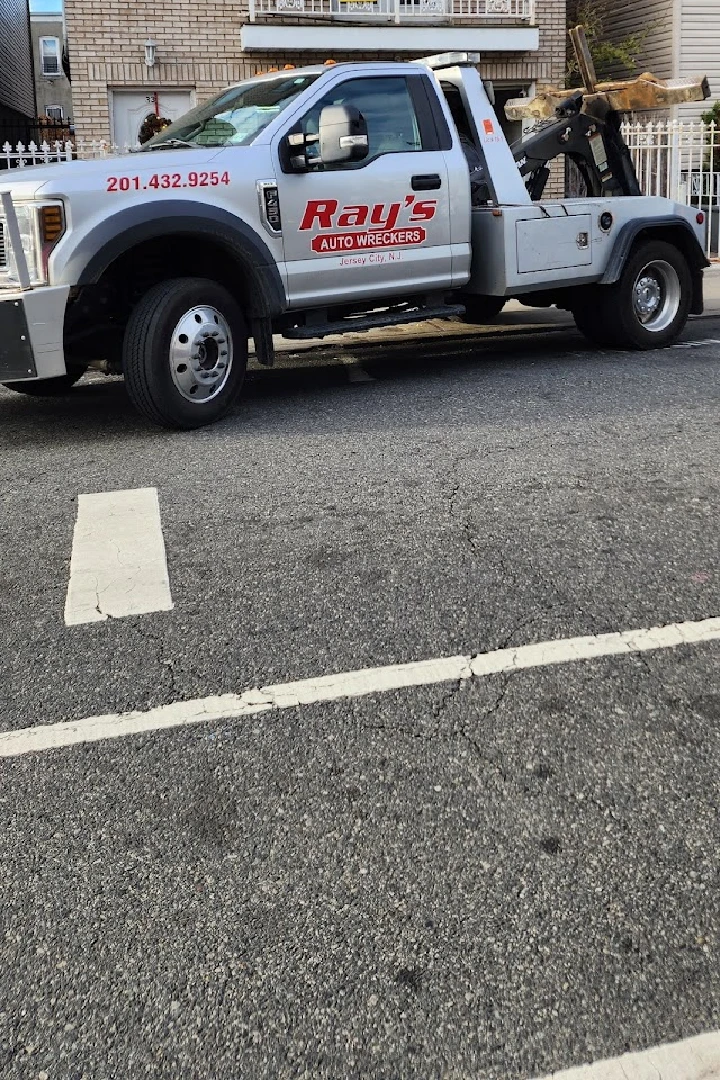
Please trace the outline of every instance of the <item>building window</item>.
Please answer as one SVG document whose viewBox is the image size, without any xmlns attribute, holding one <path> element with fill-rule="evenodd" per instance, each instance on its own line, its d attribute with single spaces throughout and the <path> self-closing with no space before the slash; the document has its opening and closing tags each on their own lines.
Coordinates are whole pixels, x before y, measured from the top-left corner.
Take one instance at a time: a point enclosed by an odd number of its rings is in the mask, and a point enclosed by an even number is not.
<svg viewBox="0 0 720 1080">
<path fill-rule="evenodd" d="M 55 105 L 47 106 L 46 113 L 47 117 L 57 122 L 62 122 L 64 117 L 63 114 L 63 110 L 62 106 Z"/>
<path fill-rule="evenodd" d="M 40 39 L 40 51 L 42 71 L 44 76 L 59 76 L 61 73 L 61 60 L 60 39 L 53 37 L 45 37 Z"/>
</svg>

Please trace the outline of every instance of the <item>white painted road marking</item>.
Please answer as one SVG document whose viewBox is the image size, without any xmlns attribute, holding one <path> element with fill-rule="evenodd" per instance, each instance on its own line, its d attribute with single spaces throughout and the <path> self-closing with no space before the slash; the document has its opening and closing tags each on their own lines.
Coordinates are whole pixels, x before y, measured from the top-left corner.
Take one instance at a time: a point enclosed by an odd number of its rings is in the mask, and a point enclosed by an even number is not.
<svg viewBox="0 0 720 1080">
<path fill-rule="evenodd" d="M 720 618 L 659 627 L 545 642 L 470 656 L 457 656 L 341 673 L 247 690 L 241 694 L 229 694 L 173 703 L 145 711 L 96 716 L 0 733 L 0 757 L 14 757 L 28 753 L 205 722 L 234 719 L 272 710 L 381 693 L 413 686 L 432 685 L 501 673 L 598 658 L 671 648 L 680 645 L 720 640 Z"/>
<path fill-rule="evenodd" d="M 173 606 L 170 589 L 157 492 L 155 488 L 139 489 L 79 495 L 77 520 L 75 524 L 68 589 L 65 606 L 65 624 L 75 625 L 158 611 L 170 610 Z"/>
<path fill-rule="evenodd" d="M 712 1032 L 682 1041 L 653 1048 L 643 1052 L 625 1054 L 620 1057 L 556 1073 L 544 1080 L 720 1080 L 720 1033 Z"/>
<path fill-rule="evenodd" d="M 701 340 L 687 342 L 675 343 L 672 347 L 676 349 L 685 349 L 711 345 L 720 345 L 720 339 L 707 339 Z"/>
</svg>

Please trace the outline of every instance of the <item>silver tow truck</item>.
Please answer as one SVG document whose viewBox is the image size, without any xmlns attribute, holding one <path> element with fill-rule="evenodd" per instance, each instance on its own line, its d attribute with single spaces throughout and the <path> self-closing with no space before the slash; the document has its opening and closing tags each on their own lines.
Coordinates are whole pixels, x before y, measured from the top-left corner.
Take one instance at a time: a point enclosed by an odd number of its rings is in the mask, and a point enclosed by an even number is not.
<svg viewBox="0 0 720 1080">
<path fill-rule="evenodd" d="M 524 142 L 510 147 L 494 112 L 492 87 L 483 83 L 472 54 L 449 54 L 416 61 L 346 63 L 280 71 L 243 82 L 187 113 L 139 150 L 123 156 L 13 170 L 0 177 L 0 382 L 23 394 L 54 394 L 67 391 L 90 367 L 122 375 L 132 403 L 150 420 L 170 428 L 195 428 L 222 417 L 241 393 L 251 337 L 259 362 L 272 365 L 274 334 L 297 340 L 439 317 L 491 321 L 510 297 L 536 306 L 558 305 L 572 312 L 581 331 L 594 343 L 626 349 L 658 348 L 676 341 L 690 313 L 702 312 L 703 222 L 698 210 L 641 194 L 607 94 L 578 91 L 556 101 Z M 582 198 L 544 198 L 559 154 L 572 158 L 586 184 Z"/>
</svg>

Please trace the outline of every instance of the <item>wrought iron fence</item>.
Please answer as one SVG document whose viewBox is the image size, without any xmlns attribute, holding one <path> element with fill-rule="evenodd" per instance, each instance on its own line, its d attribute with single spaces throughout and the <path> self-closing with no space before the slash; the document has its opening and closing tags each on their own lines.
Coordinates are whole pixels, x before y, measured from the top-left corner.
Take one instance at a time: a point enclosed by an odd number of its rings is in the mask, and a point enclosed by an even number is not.
<svg viewBox="0 0 720 1080">
<path fill-rule="evenodd" d="M 63 122 L 46 119 L 36 119 L 23 121 L 0 120 L 0 146 L 9 143 L 13 145 L 20 143 L 27 145 L 32 142 L 38 145 L 44 142 L 51 143 L 62 141 L 72 140 L 74 136 L 74 128 L 70 121 Z"/>
</svg>

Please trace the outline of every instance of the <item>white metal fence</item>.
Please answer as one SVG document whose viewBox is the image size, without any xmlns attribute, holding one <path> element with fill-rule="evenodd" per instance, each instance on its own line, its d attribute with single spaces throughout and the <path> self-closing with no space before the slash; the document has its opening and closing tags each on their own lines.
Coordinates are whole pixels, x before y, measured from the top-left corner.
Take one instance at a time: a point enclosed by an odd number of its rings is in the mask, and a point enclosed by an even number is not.
<svg viewBox="0 0 720 1080">
<path fill-rule="evenodd" d="M 5 143 L 0 147 L 0 178 L 2 169 L 23 167 L 42 164 L 52 164 L 75 160 L 90 160 L 128 153 L 130 148 L 117 146 L 103 140 L 84 141 L 79 140 L 75 142 L 68 141 L 36 144 L 32 142 L 26 145 L 19 143 L 15 144 Z"/>
<path fill-rule="evenodd" d="M 695 207 L 704 214 L 706 222 L 706 249 L 709 257 L 720 257 L 720 125 L 677 121 L 628 122 L 623 125 L 623 136 L 631 152 L 641 188 L 645 194 L 667 197 L 683 204 Z"/>
</svg>

